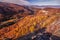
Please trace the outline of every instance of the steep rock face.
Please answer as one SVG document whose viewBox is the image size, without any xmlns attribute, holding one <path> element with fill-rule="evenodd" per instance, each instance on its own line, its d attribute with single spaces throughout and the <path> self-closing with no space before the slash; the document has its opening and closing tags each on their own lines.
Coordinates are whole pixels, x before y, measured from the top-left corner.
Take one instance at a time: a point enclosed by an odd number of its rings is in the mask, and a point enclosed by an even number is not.
<svg viewBox="0 0 60 40">
<path fill-rule="evenodd" d="M 52 36 L 53 35 L 60 37 L 60 33 L 59 35 L 60 31 L 59 32 L 60 28 L 60 10 L 59 12 L 60 8 L 43 8 L 45 9 L 38 8 L 40 9 L 36 8 L 32 8 L 31 6 L 31 8 L 27 6 L 22 6 L 14 4 L 6 3 L 0 3 L 0 39 L 3 40 L 10 40 L 8 39 L 13 40 L 14 40 L 18 38 L 20 38 L 27 35 L 30 35 L 32 38 L 31 40 L 39 40 L 39 39 L 37 35 L 39 35 L 39 37 L 43 38 L 45 38 L 47 40 L 48 38 L 47 39 L 43 36 L 46 36 L 47 38 L 46 34 L 47 36 L 48 34 L 49 38 L 51 37 L 49 36 L 51 32 Z M 44 32 L 43 28 L 47 28 L 46 29 Z M 35 34 L 36 36 L 37 37 L 33 37 Z M 32 36 L 31 35 L 30 33 L 33 33 Z M 42 35 L 39 34 L 43 33 L 42 34 Z M 25 37 L 28 38 L 28 37 L 29 36 Z M 23 39 L 18 39 L 21 40 Z M 53 36 L 52 38 L 54 38 Z M 2 22 L 2 20 L 3 20 L 3 21 Z M 35 32 L 36 31 L 38 32 Z M 36 34 L 36 33 L 37 33 L 38 34 Z M 41 37 L 41 36 L 42 36 L 43 37 Z M 37 38 L 38 38 L 38 39 L 37 39 Z M 41 39 L 41 40 L 42 40 L 42 39 Z M 44 39 L 43 39 L 43 40 L 44 40 Z"/>
</svg>

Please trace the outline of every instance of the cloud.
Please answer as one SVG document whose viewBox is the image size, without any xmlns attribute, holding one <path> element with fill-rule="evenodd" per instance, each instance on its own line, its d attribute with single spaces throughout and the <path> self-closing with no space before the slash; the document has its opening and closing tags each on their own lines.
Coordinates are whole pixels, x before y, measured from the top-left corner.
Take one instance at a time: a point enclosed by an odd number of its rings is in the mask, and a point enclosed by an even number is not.
<svg viewBox="0 0 60 40">
<path fill-rule="evenodd" d="M 0 0 L 0 2 L 5 2 L 17 4 L 22 5 L 60 5 L 60 0 Z"/>
<path fill-rule="evenodd" d="M 0 2 L 5 2 L 17 4 L 22 5 L 29 5 L 31 3 L 26 0 L 0 0 Z"/>
<path fill-rule="evenodd" d="M 41 0 L 43 1 L 39 0 L 41 1 L 35 1 L 33 5 L 60 5 L 60 0 Z"/>
</svg>

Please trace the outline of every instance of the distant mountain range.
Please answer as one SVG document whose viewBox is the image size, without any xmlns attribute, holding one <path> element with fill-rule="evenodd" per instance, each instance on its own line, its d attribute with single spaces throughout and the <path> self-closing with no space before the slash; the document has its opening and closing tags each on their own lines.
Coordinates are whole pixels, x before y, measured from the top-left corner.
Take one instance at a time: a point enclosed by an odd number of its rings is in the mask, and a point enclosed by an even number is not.
<svg viewBox="0 0 60 40">
<path fill-rule="evenodd" d="M 40 5 L 42 6 L 36 5 L 31 5 L 32 7 L 43 8 L 49 7 L 52 8 L 60 8 L 60 5 Z"/>
</svg>

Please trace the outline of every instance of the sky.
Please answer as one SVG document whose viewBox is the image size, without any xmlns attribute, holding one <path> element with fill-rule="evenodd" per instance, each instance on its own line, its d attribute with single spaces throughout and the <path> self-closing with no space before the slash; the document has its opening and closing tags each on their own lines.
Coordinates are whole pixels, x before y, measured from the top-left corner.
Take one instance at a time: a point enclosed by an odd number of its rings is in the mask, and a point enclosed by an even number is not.
<svg viewBox="0 0 60 40">
<path fill-rule="evenodd" d="M 60 5 L 60 0 L 0 0 L 0 2 L 4 2 L 13 3 L 21 5 Z"/>
</svg>

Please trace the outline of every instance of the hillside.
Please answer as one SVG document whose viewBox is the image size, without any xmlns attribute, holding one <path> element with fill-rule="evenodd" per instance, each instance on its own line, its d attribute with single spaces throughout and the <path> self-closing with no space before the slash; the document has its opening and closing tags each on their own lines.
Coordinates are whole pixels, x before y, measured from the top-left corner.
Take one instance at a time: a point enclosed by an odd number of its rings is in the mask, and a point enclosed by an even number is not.
<svg viewBox="0 0 60 40">
<path fill-rule="evenodd" d="M 51 8 L 53 7 L 49 8 L 51 7 L 46 7 L 42 9 L 43 8 L 36 8 L 31 6 L 29 7 L 30 6 L 20 5 L 9 3 L 4 3 L 0 2 L 0 40 L 60 40 L 60 30 L 59 32 L 60 28 L 60 8 Z M 39 36 L 39 37 L 38 38 L 38 36 Z M 25 37 L 26 37 L 26 38 L 25 39 Z"/>
</svg>

